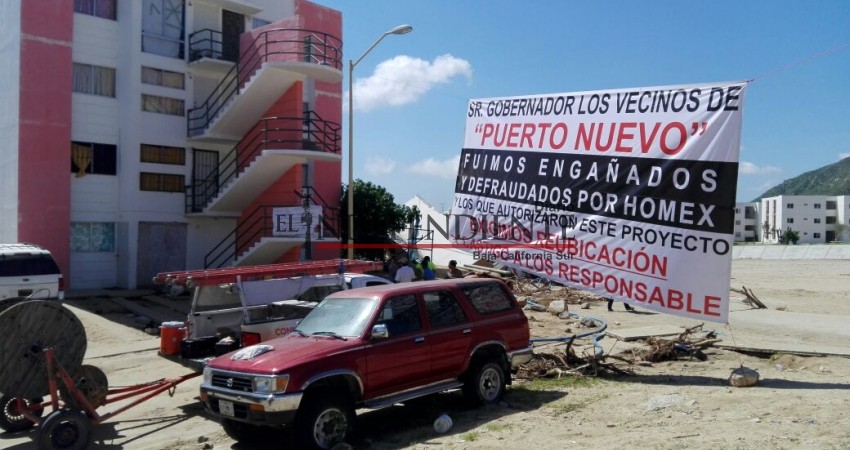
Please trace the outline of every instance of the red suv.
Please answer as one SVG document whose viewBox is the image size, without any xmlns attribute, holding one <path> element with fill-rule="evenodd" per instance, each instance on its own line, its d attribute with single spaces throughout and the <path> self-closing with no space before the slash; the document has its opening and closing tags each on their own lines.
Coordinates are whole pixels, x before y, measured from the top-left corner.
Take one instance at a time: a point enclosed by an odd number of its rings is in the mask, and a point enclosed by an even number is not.
<svg viewBox="0 0 850 450">
<path fill-rule="evenodd" d="M 302 443 L 312 448 L 326 449 L 346 439 L 353 427 L 356 408 L 380 408 L 443 391 L 461 388 L 468 398 L 477 403 L 498 403 L 510 381 L 511 369 L 531 358 L 532 350 L 527 319 L 508 287 L 501 280 L 468 278 L 377 286 L 341 291 L 328 296 L 288 335 L 215 358 L 205 367 L 200 397 L 209 411 L 220 418 L 225 431 L 235 440 L 250 440 L 260 426 L 280 427 L 294 425 L 296 434 Z"/>
</svg>

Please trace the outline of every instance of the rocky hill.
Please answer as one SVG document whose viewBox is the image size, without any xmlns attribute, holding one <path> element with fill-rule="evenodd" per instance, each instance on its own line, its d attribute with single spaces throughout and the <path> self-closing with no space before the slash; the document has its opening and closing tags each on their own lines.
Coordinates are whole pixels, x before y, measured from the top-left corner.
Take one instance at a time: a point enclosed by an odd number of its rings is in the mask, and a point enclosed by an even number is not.
<svg viewBox="0 0 850 450">
<path fill-rule="evenodd" d="M 787 180 L 782 183 L 766 191 L 753 201 L 757 201 L 762 198 L 783 195 L 850 195 L 850 157 L 843 159 L 836 163 L 813 170 Z"/>
</svg>

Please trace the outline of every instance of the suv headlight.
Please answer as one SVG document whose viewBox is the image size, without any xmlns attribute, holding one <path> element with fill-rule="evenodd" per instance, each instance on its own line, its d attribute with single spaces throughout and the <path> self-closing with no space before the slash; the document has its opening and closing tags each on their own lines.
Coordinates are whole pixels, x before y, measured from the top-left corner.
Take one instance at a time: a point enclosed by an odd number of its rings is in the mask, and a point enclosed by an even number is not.
<svg viewBox="0 0 850 450">
<path fill-rule="evenodd" d="M 279 376 L 257 376 L 253 377 L 253 392 L 264 394 L 272 394 L 285 392 L 288 384 L 289 379 L 289 375 L 283 375 Z"/>
<path fill-rule="evenodd" d="M 212 383 L 212 369 L 205 367 L 203 371 L 203 375 L 202 378 L 203 380 L 203 384 L 207 385 L 211 385 Z"/>
</svg>

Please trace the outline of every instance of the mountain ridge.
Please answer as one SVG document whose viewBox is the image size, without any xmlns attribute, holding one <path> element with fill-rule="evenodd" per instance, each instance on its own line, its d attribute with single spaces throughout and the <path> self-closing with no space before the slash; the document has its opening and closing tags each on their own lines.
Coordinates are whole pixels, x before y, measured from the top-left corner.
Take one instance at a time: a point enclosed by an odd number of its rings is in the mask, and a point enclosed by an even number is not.
<svg viewBox="0 0 850 450">
<path fill-rule="evenodd" d="M 835 163 L 810 171 L 789 179 L 769 189 L 756 198 L 751 202 L 759 202 L 762 198 L 783 195 L 825 195 L 829 196 L 850 195 L 850 156 Z"/>
</svg>

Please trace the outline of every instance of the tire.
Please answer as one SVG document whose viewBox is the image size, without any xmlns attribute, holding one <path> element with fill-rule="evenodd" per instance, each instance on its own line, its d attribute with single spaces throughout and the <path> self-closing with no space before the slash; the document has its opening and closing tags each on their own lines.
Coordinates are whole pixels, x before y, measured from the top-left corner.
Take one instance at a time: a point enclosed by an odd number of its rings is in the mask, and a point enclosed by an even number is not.
<svg viewBox="0 0 850 450">
<path fill-rule="evenodd" d="M 506 389 L 506 377 L 504 369 L 498 363 L 493 360 L 485 360 L 472 366 L 467 379 L 463 387 L 463 392 L 468 401 L 474 405 L 494 404 L 498 404 L 504 396 Z"/>
<path fill-rule="evenodd" d="M 230 419 L 222 419 L 222 426 L 226 434 L 233 439 L 240 442 L 249 444 L 254 443 L 258 443 L 262 441 L 266 430 L 259 426 L 251 424 Z"/>
<path fill-rule="evenodd" d="M 91 422 L 84 411 L 68 409 L 60 409 L 50 413 L 41 424 L 38 432 L 37 441 L 39 450 L 83 450 L 88 448 L 91 432 Z"/>
<path fill-rule="evenodd" d="M 14 432 L 26 430 L 35 426 L 35 423 L 23 416 L 17 405 L 17 398 L 4 395 L 0 397 L 0 428 L 8 432 Z M 40 405 L 42 398 L 35 398 L 30 400 L 24 399 L 26 407 L 31 410 L 29 411 L 40 418 L 43 414 L 44 410 Z M 32 405 L 38 405 L 38 407 L 34 407 L 30 409 Z"/>
<path fill-rule="evenodd" d="M 296 417 L 296 434 L 303 445 L 307 448 L 325 450 L 345 441 L 351 435 L 355 419 L 354 406 L 345 393 L 335 392 L 326 392 L 306 397 L 303 401 Z"/>
</svg>

